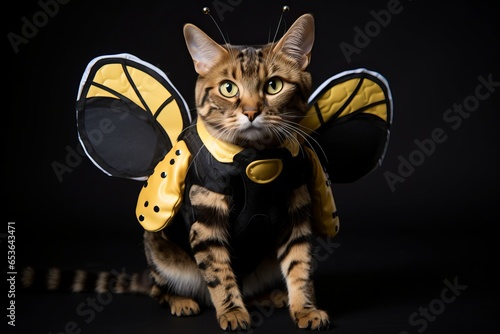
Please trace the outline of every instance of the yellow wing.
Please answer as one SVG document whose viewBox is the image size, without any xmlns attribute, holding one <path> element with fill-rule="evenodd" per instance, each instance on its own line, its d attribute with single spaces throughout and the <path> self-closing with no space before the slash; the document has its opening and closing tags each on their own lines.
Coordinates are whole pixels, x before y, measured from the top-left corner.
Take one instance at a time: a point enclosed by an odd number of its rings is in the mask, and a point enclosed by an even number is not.
<svg viewBox="0 0 500 334">
<path fill-rule="evenodd" d="M 163 72 L 154 66 L 130 54 L 119 54 L 97 57 L 88 64 L 81 81 L 77 99 L 77 122 L 79 139 L 89 157 L 107 175 L 144 180 L 149 176 L 156 165 L 172 147 L 180 133 L 192 121 L 187 105 L 182 97 Z"/>
<path fill-rule="evenodd" d="M 356 70 L 343 72 L 330 78 L 318 87 L 309 100 L 309 109 L 301 124 L 301 128 L 315 140 L 309 140 L 309 144 L 314 147 L 317 143 L 316 151 L 325 153 L 319 156 L 328 170 L 332 182 L 352 182 L 366 175 L 382 163 L 387 147 L 392 121 L 392 97 L 387 80 L 378 73 L 361 68 Z"/>
</svg>

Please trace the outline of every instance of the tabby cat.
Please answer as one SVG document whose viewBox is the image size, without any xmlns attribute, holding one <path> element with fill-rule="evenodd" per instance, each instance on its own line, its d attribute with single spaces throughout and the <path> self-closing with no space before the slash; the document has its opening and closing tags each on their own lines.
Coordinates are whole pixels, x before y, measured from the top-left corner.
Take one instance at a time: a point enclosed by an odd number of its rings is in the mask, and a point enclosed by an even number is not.
<svg viewBox="0 0 500 334">
<path fill-rule="evenodd" d="M 145 251 L 149 266 L 149 277 L 119 277 L 115 287 L 126 281 L 122 288 L 133 291 L 145 291 L 169 304 L 172 315 L 187 316 L 198 314 L 202 306 L 215 306 L 218 323 L 223 330 L 248 330 L 252 323 L 247 307 L 252 298 L 270 300 L 278 307 L 288 306 L 293 320 L 299 328 L 324 329 L 329 327 L 329 315 L 316 307 L 312 276 L 311 238 L 313 231 L 311 216 L 310 149 L 306 149 L 299 123 L 304 117 L 312 87 L 311 76 L 306 69 L 310 61 L 314 38 L 314 22 L 312 14 L 305 14 L 298 18 L 279 41 L 257 46 L 241 46 L 217 43 L 191 23 L 184 26 L 184 37 L 198 76 L 195 89 L 197 120 L 182 133 L 180 139 L 191 154 L 179 213 L 161 228 L 147 228 L 150 219 L 164 209 L 151 201 L 151 188 L 164 177 L 173 177 L 160 171 L 160 164 L 142 189 L 137 206 L 138 219 L 146 228 L 144 235 Z M 90 277 L 82 271 L 71 288 L 75 291 L 83 290 Z M 104 292 L 111 276 L 100 274 L 95 277 L 97 291 Z M 53 280 L 60 280 L 60 272 L 52 271 Z M 174 154 L 181 156 L 183 150 L 178 148 Z M 28 286 L 31 279 L 28 274 L 24 280 Z M 174 159 L 163 164 L 175 164 Z"/>
</svg>

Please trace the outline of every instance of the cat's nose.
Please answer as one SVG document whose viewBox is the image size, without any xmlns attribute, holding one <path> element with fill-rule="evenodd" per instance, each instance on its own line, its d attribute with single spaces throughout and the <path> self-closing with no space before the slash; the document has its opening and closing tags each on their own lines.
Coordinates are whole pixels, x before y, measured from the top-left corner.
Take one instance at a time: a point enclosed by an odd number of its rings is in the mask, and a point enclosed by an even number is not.
<svg viewBox="0 0 500 334">
<path fill-rule="evenodd" d="M 247 110 L 243 111 L 243 114 L 247 116 L 250 122 L 254 122 L 253 121 L 257 116 L 257 115 L 261 112 L 255 109 L 251 109 L 253 110 Z"/>
</svg>

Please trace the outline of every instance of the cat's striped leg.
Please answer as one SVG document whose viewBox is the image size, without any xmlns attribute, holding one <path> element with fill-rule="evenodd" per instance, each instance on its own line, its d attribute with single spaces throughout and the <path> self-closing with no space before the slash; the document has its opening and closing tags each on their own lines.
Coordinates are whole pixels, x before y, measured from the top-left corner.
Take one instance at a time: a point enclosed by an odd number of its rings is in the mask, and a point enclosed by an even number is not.
<svg viewBox="0 0 500 334">
<path fill-rule="evenodd" d="M 286 281 L 288 292 L 290 313 L 299 328 L 318 329 L 324 329 L 329 327 L 329 318 L 326 312 L 317 309 L 315 302 L 314 288 L 311 276 L 312 272 L 311 237 L 312 232 L 311 228 L 309 210 L 311 199 L 306 185 L 296 189 L 291 197 L 289 209 L 292 223 L 292 228 L 290 236 L 278 249 L 277 255 L 281 266 L 281 269 Z"/>
<path fill-rule="evenodd" d="M 200 308 L 198 302 L 192 297 L 195 297 L 204 302 L 205 289 L 204 282 L 194 261 L 179 247 L 176 244 L 169 240 L 164 231 L 158 232 L 145 232 L 144 239 L 146 255 L 149 265 L 149 274 L 153 281 L 153 285 L 150 292 L 150 296 L 157 298 L 160 303 L 167 302 L 173 315 L 180 316 L 190 316 L 200 314 Z"/>
<path fill-rule="evenodd" d="M 243 302 L 242 296 L 237 284 L 235 275 L 231 267 L 228 245 L 227 223 L 229 212 L 229 199 L 224 195 L 213 192 L 201 186 L 193 185 L 190 190 L 190 199 L 196 213 L 197 221 L 191 226 L 190 241 L 194 256 L 201 272 L 207 284 L 216 312 L 219 324 L 223 330 L 245 330 L 250 328 L 250 316 Z"/>
</svg>

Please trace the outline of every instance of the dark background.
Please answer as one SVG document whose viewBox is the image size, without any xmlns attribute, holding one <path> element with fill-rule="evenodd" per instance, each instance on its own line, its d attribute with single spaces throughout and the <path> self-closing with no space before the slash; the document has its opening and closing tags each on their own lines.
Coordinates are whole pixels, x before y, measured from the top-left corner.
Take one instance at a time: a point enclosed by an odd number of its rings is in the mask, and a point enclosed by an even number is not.
<svg viewBox="0 0 500 334">
<path fill-rule="evenodd" d="M 335 73 L 362 67 L 381 73 L 390 83 L 394 101 L 394 118 L 389 147 L 382 167 L 353 184 L 334 184 L 334 192 L 341 219 L 341 232 L 333 241 L 317 240 L 316 255 L 318 269 L 314 272 L 319 305 L 332 314 L 335 333 L 495 333 L 498 316 L 498 282 L 493 271 L 498 265 L 496 231 L 499 197 L 499 124 L 500 88 L 498 18 L 493 2 L 457 1 L 445 5 L 430 1 L 401 0 L 396 14 L 348 61 L 339 46 L 342 42 L 355 46 L 355 26 L 362 30 L 374 18 L 371 11 L 380 12 L 396 1 L 291 1 L 287 2 L 238 0 L 194 1 L 71 1 L 53 8 L 44 22 L 40 1 L 24 1 L 4 9 L 6 69 L 4 80 L 9 104 L 4 117 L 4 222 L 1 243 L 7 254 L 7 222 L 15 222 L 16 270 L 25 264 L 71 268 L 109 269 L 130 272 L 143 269 L 142 231 L 133 214 L 141 182 L 109 177 L 96 168 L 86 156 L 67 153 L 79 150 L 76 130 L 75 101 L 80 80 L 87 63 L 97 56 L 128 52 L 163 69 L 191 107 L 196 76 L 182 36 L 183 23 L 195 23 L 220 43 L 223 39 L 211 19 L 200 10 L 207 5 L 232 44 L 263 43 L 275 32 L 284 3 L 292 9 L 283 16 L 287 27 L 302 13 L 312 12 L 316 19 L 316 38 L 310 69 L 316 87 Z M 16 293 L 16 328 L 17 333 L 61 333 L 72 322 L 76 333 L 220 333 L 213 310 L 206 310 L 198 317 L 177 319 L 147 296 L 113 295 L 101 303 L 91 319 L 87 298 L 96 298 L 97 294 L 22 294 L 18 281 Z M 386 179 L 387 172 L 397 174 L 402 160 L 418 155 L 415 140 L 428 142 L 438 127 L 445 133 L 446 141 L 435 144 L 433 151 L 392 190 Z M 253 310 L 254 333 L 298 333 L 285 310 Z M 480 101 L 455 130 L 443 118 L 446 110 L 465 102 Z M 23 36 L 23 25 L 38 17 L 38 29 L 15 50 L 8 39 L 9 33 Z M 494 82 L 489 96 L 482 100 L 474 100 L 480 76 Z M 68 166 L 68 171 L 58 178 L 52 166 L 56 163 Z M 455 294 L 447 290 L 447 282 L 460 286 Z M 219 15 L 214 7 L 225 5 L 227 10 Z M 417 314 L 428 309 L 427 317 Z M 441 294 L 454 301 L 445 302 Z"/>
</svg>

